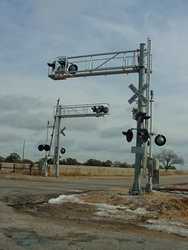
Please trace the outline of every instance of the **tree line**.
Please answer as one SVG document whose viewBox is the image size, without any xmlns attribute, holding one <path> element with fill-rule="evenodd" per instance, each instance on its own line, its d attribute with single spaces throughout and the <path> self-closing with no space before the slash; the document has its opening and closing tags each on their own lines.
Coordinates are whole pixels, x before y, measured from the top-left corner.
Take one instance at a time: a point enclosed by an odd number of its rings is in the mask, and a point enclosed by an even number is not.
<svg viewBox="0 0 188 250">
<path fill-rule="evenodd" d="M 89 159 L 83 162 L 81 162 L 74 158 L 67 158 L 63 159 L 60 159 L 60 164 L 67 165 L 78 165 L 93 166 L 114 167 L 127 168 L 132 167 L 134 167 L 126 162 L 114 161 L 108 160 L 104 161 L 95 159 Z M 159 153 L 154 155 L 154 159 L 155 158 L 159 159 L 160 163 L 160 168 L 167 170 L 170 169 L 176 169 L 175 165 L 180 164 L 178 165 L 183 165 L 184 163 L 184 158 L 179 155 L 172 150 L 168 149 L 165 149 L 160 152 Z M 6 157 L 4 157 L 0 156 L 0 162 L 19 163 L 39 163 L 44 160 L 44 158 L 40 159 L 39 160 L 35 162 L 29 159 L 21 159 L 20 155 L 14 152 L 12 153 Z M 48 159 L 48 164 L 53 164 L 53 159 Z"/>
<path fill-rule="evenodd" d="M 127 168 L 132 167 L 131 165 L 126 162 L 114 161 L 107 160 L 105 161 L 94 159 L 89 159 L 83 162 L 81 162 L 74 158 L 65 158 L 67 159 L 62 159 L 60 160 L 60 164 L 65 165 L 77 165 L 94 166 L 111 167 L 118 167 Z M 49 164 L 53 164 L 53 160 L 51 159 L 49 159 L 48 162 Z"/>
<path fill-rule="evenodd" d="M 21 159 L 20 155 L 17 153 L 14 152 L 10 154 L 6 157 L 0 156 L 0 162 L 16 163 L 34 163 L 32 160 L 28 159 Z"/>
<path fill-rule="evenodd" d="M 114 167 L 119 167 L 126 168 L 131 167 L 127 162 L 113 161 L 115 162 L 108 160 L 104 161 L 95 159 L 89 159 L 83 162 L 81 162 L 74 158 L 72 158 L 68 157 L 70 158 L 60 159 L 60 164 L 67 165 L 78 165 L 93 166 Z M 29 159 L 21 159 L 20 155 L 17 153 L 14 152 L 12 153 L 6 157 L 4 157 L 0 156 L 0 162 L 17 163 L 39 163 L 39 162 L 44 160 L 44 158 L 42 158 L 36 161 L 33 161 Z M 53 164 L 53 159 L 49 158 L 51 159 L 48 159 L 48 164 Z"/>
</svg>

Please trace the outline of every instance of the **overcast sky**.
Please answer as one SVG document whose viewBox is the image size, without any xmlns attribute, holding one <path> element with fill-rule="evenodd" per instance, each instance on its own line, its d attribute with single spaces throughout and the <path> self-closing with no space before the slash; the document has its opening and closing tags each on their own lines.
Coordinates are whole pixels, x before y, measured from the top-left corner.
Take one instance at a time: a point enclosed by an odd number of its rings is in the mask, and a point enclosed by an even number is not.
<svg viewBox="0 0 188 250">
<path fill-rule="evenodd" d="M 131 83 L 138 84 L 137 76 L 126 75 L 106 76 L 72 79 L 64 81 L 53 81 L 47 77 L 47 67 L 46 62 L 51 58 L 64 55 L 69 56 L 89 53 L 108 52 L 120 50 L 137 49 L 140 42 L 145 42 L 148 36 L 152 41 L 153 66 L 152 83 L 152 88 L 155 94 L 154 113 L 154 132 L 161 133 L 167 137 L 167 143 L 165 147 L 172 149 L 184 157 L 186 165 L 188 161 L 188 131 L 187 127 L 188 119 L 188 35 L 187 31 L 188 19 L 187 13 L 188 5 L 188 0 L 97 0 L 93 1 L 85 0 L 68 1 L 62 0 L 0 0 L 0 32 L 1 36 L 0 47 L 0 84 L 1 88 L 0 95 L 0 154 L 5 156 L 11 152 L 17 152 L 21 154 L 23 141 L 26 140 L 26 157 L 35 159 L 42 156 L 37 150 L 37 145 L 44 142 L 46 134 L 45 127 L 48 120 L 52 120 L 53 108 L 58 97 L 61 99 L 62 104 L 76 104 L 102 102 L 108 102 L 111 106 L 111 115 L 107 117 L 98 119 L 92 118 L 65 120 L 63 122 L 67 129 L 63 144 L 67 150 L 66 157 L 72 157 L 82 160 L 90 158 L 117 160 L 133 162 L 134 156 L 129 150 L 135 143 L 128 144 L 122 136 L 121 131 L 136 125 L 130 113 L 132 108 L 127 101 L 133 95 L 127 86 Z M 154 146 L 155 151 L 160 149 Z"/>
</svg>

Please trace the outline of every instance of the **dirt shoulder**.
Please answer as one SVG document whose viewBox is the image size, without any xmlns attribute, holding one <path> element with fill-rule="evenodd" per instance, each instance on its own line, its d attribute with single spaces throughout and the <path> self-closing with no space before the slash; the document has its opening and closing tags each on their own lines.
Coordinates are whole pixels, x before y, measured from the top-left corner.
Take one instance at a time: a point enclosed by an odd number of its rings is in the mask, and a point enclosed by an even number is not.
<svg viewBox="0 0 188 250">
<path fill-rule="evenodd" d="M 11 249 L 19 250 L 28 249 L 66 249 L 70 250 L 83 249 L 98 249 L 119 250 L 129 249 L 133 250 L 141 248 L 147 250 L 152 249 L 177 249 L 186 250 L 188 247 L 188 199 L 186 194 L 178 194 L 163 192 L 155 192 L 151 194 L 144 194 L 141 196 L 132 196 L 128 195 L 128 188 L 115 186 L 108 187 L 106 190 L 100 190 L 80 189 L 80 185 L 77 190 L 72 191 L 72 186 L 67 185 L 58 181 L 58 185 L 55 180 L 47 182 L 43 185 L 43 177 L 37 178 L 33 180 L 27 179 L 23 180 L 15 179 L 2 179 L 3 183 L 1 187 L 0 204 L 0 249 L 4 250 Z M 29 185 L 29 193 L 28 191 L 24 185 Z M 62 189 L 62 186 L 66 186 L 66 190 Z M 14 192 L 16 186 L 20 187 Z M 102 183 L 105 180 L 97 180 Z M 57 187 L 53 189 L 55 182 Z"/>
</svg>

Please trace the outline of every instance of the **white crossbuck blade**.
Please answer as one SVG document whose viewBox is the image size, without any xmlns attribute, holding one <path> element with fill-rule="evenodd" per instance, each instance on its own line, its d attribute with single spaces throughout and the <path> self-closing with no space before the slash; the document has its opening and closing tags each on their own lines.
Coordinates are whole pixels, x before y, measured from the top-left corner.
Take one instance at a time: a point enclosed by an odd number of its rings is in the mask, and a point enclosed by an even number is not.
<svg viewBox="0 0 188 250">
<path fill-rule="evenodd" d="M 140 92 L 133 84 L 130 84 L 129 87 L 133 92 L 134 94 L 128 101 L 129 104 L 131 104 L 136 100 L 138 96 L 140 96 L 143 102 L 146 103 L 147 103 L 147 98 L 142 95 L 142 92 L 147 88 L 147 84 L 145 84 L 141 90 Z"/>
</svg>

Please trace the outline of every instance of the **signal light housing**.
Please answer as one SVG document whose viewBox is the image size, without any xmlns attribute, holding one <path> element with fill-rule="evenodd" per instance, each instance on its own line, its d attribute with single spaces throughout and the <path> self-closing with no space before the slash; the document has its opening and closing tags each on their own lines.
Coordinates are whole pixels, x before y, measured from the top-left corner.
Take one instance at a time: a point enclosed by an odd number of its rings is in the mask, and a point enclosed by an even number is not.
<svg viewBox="0 0 188 250">
<path fill-rule="evenodd" d="M 53 71 L 55 68 L 55 62 L 51 62 L 53 63 L 47 63 L 48 66 L 52 68 Z"/>
<path fill-rule="evenodd" d="M 50 158 L 47 160 L 47 164 L 53 164 L 53 160 L 54 159 Z"/>
<path fill-rule="evenodd" d="M 166 137 L 163 135 L 159 134 L 155 137 L 155 141 L 156 145 L 161 146 L 165 145 L 166 141 Z"/>
<path fill-rule="evenodd" d="M 94 106 L 91 108 L 93 112 L 98 113 L 96 114 L 102 113 L 107 114 L 109 112 L 109 108 L 103 105 L 99 105 L 101 106 Z"/>
<path fill-rule="evenodd" d="M 60 154 L 65 154 L 66 150 L 63 146 L 60 151 L 62 153 Z"/>
<path fill-rule="evenodd" d="M 140 129 L 138 132 L 138 136 L 141 138 L 142 142 L 142 143 L 146 143 L 150 137 L 149 133 L 147 129 Z"/>
<path fill-rule="evenodd" d="M 71 64 L 68 69 L 69 73 L 74 74 L 78 71 L 78 66 L 75 64 Z"/>
<path fill-rule="evenodd" d="M 63 68 L 65 68 L 66 64 L 66 59 L 59 59 L 58 62 L 61 66 Z"/>
<path fill-rule="evenodd" d="M 38 150 L 41 151 L 45 150 L 46 151 L 50 151 L 50 146 L 47 144 L 41 144 L 38 146 Z"/>
<path fill-rule="evenodd" d="M 92 111 L 97 113 L 98 110 L 96 106 L 94 106 L 90 109 L 92 109 Z"/>
<path fill-rule="evenodd" d="M 50 151 L 50 146 L 47 144 L 44 145 L 44 150 L 46 151 Z"/>
<path fill-rule="evenodd" d="M 42 144 L 38 146 L 38 150 L 41 151 L 43 151 L 44 148 Z"/>
<path fill-rule="evenodd" d="M 133 133 L 131 129 L 129 129 L 125 132 L 126 131 L 122 131 L 122 133 L 125 137 L 126 135 L 127 142 L 131 142 L 133 138 Z"/>
</svg>

